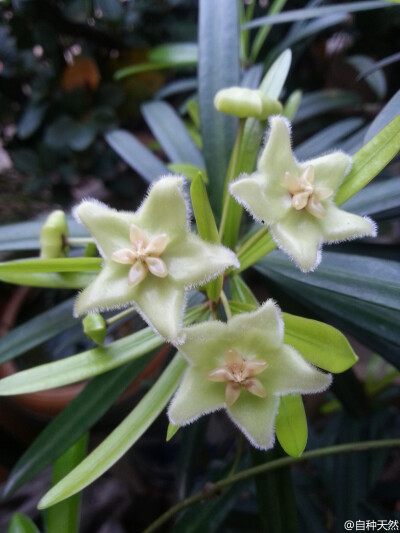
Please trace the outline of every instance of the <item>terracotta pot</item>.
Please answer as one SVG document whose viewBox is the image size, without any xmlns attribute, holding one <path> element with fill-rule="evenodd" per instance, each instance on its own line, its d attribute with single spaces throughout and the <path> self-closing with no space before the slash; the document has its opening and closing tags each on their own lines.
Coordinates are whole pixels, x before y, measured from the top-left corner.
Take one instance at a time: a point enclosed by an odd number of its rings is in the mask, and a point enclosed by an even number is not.
<svg viewBox="0 0 400 533">
<path fill-rule="evenodd" d="M 49 418 L 53 417 L 63 410 L 86 386 L 86 382 L 83 382 L 70 385 L 38 392 L 18 395 L 9 397 L 13 402 L 24 410 L 41 418 Z M 27 296 L 31 293 L 32 289 L 28 287 L 18 287 L 13 296 L 7 303 L 0 314 L 0 338 L 8 333 L 14 325 L 20 310 L 26 300 Z M 166 359 L 170 346 L 165 344 L 147 366 L 131 384 L 119 398 L 118 402 L 122 401 L 136 392 L 140 384 L 143 380 L 148 379 L 154 375 Z M 15 362 L 12 360 L 0 365 L 0 379 L 9 376 L 18 372 L 19 370 Z"/>
</svg>

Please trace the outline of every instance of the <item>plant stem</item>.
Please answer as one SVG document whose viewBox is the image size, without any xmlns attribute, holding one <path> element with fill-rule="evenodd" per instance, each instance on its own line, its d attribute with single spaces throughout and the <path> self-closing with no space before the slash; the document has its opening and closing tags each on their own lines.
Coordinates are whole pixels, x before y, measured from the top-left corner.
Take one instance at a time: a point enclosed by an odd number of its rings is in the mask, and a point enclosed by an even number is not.
<svg viewBox="0 0 400 533">
<path fill-rule="evenodd" d="M 112 324 L 113 324 L 119 320 L 127 316 L 133 312 L 137 310 L 136 309 L 135 307 L 131 307 L 109 318 L 105 321 L 106 325 L 109 326 Z"/>
<path fill-rule="evenodd" d="M 342 444 L 325 447 L 306 452 L 300 457 L 285 457 L 244 470 L 225 479 L 215 482 L 211 487 L 207 484 L 207 489 L 204 489 L 180 502 L 172 507 L 149 526 L 143 533 L 151 533 L 155 531 L 177 513 L 187 507 L 219 493 L 222 489 L 231 484 L 265 472 L 308 460 L 336 454 L 400 446 L 400 439 L 387 439 L 383 440 L 377 440 Z"/>
<path fill-rule="evenodd" d="M 225 184 L 223 207 L 220 226 L 219 230 L 219 234 L 221 241 L 223 236 L 228 214 L 228 209 L 230 201 L 233 200 L 229 194 L 228 185 L 236 176 L 237 167 L 239 156 L 241 143 L 242 143 L 246 119 L 239 119 L 238 131 L 235 143 L 231 157 L 227 174 Z"/>
<path fill-rule="evenodd" d="M 225 311 L 226 316 L 228 320 L 232 318 L 232 313 L 229 304 L 228 300 L 224 291 L 221 291 L 220 298 Z"/>
<path fill-rule="evenodd" d="M 238 254 L 237 254 L 240 261 L 240 256 L 244 256 L 242 255 L 255 244 L 261 237 L 267 233 L 268 233 L 268 228 L 267 226 L 263 226 L 248 239 L 247 239 L 239 249 Z"/>
<path fill-rule="evenodd" d="M 95 242 L 93 238 L 87 237 L 81 237 L 83 238 L 75 237 L 68 237 L 65 239 L 66 245 L 75 246 L 80 246 L 93 243 Z"/>
</svg>

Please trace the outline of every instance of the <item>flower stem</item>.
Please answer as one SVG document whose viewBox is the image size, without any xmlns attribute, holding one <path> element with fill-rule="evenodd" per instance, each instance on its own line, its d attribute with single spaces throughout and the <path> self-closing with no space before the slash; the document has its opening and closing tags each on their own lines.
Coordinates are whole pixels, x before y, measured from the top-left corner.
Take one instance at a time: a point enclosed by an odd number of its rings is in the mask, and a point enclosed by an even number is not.
<svg viewBox="0 0 400 533">
<path fill-rule="evenodd" d="M 75 246 L 82 246 L 88 244 L 94 243 L 95 242 L 93 238 L 87 237 L 81 237 L 83 238 L 75 237 L 67 237 L 65 240 L 66 245 Z"/>
<path fill-rule="evenodd" d="M 228 320 L 232 318 L 232 313 L 229 304 L 228 300 L 224 291 L 221 291 L 220 298 L 225 311 L 226 316 Z"/>
<path fill-rule="evenodd" d="M 317 449 L 306 452 L 300 457 L 293 457 L 289 456 L 259 465 L 242 471 L 229 477 L 216 482 L 211 487 L 207 484 L 207 489 L 201 491 L 189 497 L 172 507 L 149 526 L 143 533 L 152 533 L 156 530 L 178 512 L 187 507 L 219 493 L 222 489 L 231 484 L 256 475 L 259 475 L 272 470 L 308 460 L 336 454 L 400 446 L 400 439 L 388 439 L 384 440 L 378 440 L 340 444 Z"/>
<path fill-rule="evenodd" d="M 240 261 L 240 257 L 256 243 L 262 237 L 267 233 L 268 233 L 268 228 L 267 226 L 263 226 L 248 239 L 247 239 L 239 249 L 237 254 Z"/>
<path fill-rule="evenodd" d="M 127 316 L 133 312 L 137 310 L 136 309 L 135 307 L 131 307 L 109 318 L 105 321 L 106 325 L 109 326 L 114 323 Z"/>
<path fill-rule="evenodd" d="M 227 219 L 229 204 L 232 199 L 228 191 L 228 184 L 236 177 L 238 161 L 239 159 L 240 148 L 243 138 L 244 131 L 246 119 L 241 118 L 239 121 L 238 131 L 235 143 L 231 157 L 226 178 L 225 185 L 223 205 L 219 234 L 221 241 L 223 236 Z"/>
</svg>

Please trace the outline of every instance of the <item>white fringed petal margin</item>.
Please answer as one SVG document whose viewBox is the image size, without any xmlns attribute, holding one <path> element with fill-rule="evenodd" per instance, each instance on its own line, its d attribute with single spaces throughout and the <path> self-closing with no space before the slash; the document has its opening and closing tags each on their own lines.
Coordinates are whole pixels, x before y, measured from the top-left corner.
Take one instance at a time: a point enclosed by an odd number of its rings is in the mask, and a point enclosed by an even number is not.
<svg viewBox="0 0 400 533">
<path fill-rule="evenodd" d="M 330 204 L 326 211 L 325 217 L 319 221 L 321 231 L 325 241 L 333 242 L 369 236 L 373 237 L 376 236 L 377 232 L 375 223 L 367 217 L 362 217 L 345 211 L 340 209 L 334 204 Z"/>
</svg>

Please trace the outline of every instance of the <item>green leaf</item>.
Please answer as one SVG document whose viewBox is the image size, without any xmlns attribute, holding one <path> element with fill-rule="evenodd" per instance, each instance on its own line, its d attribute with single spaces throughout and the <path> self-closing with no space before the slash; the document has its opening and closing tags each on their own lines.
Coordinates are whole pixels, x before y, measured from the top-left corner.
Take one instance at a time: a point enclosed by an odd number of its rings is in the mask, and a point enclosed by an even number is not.
<svg viewBox="0 0 400 533">
<path fill-rule="evenodd" d="M 151 62 L 161 63 L 190 64 L 196 64 L 198 60 L 198 47 L 197 43 L 188 42 L 186 43 L 171 43 L 158 46 L 151 49 L 148 57 Z"/>
<path fill-rule="evenodd" d="M 189 163 L 204 168 L 205 164 L 201 154 L 180 117 L 168 103 L 160 101 L 156 101 L 142 105 L 141 110 L 146 121 L 151 130 L 165 152 L 173 163 Z"/>
<path fill-rule="evenodd" d="M 28 517 L 20 513 L 15 513 L 12 518 L 8 528 L 7 533 L 40 533 L 39 529 L 36 526 Z"/>
<path fill-rule="evenodd" d="M 61 533 L 79 533 L 80 511 L 81 495 L 78 493 L 48 509 L 46 513 L 46 523 L 47 531 Z M 59 481 L 78 465 L 82 461 L 86 455 L 88 435 L 86 434 L 77 441 L 65 452 L 58 458 L 54 465 L 52 480 L 52 486 L 56 485 Z"/>
<path fill-rule="evenodd" d="M 55 259 L 33 259 L 13 261 L 0 263 L 0 279 L 2 279 L 3 275 L 14 274 L 25 274 L 63 272 L 86 272 L 84 271 L 95 272 L 101 269 L 102 258 L 57 258 Z"/>
<path fill-rule="evenodd" d="M 276 420 L 276 434 L 280 444 L 287 454 L 296 457 L 300 457 L 306 447 L 308 434 L 307 420 L 301 395 L 287 395 L 280 398 L 279 410 Z"/>
<path fill-rule="evenodd" d="M 292 60 L 292 51 L 289 49 L 283 51 L 280 55 L 274 62 L 268 70 L 260 85 L 259 89 L 272 99 L 278 99 L 281 93 L 289 72 Z"/>
<path fill-rule="evenodd" d="M 93 279 L 94 275 L 90 273 L 38 273 L 16 273 L 0 274 L 0 280 L 9 283 L 20 285 L 47 288 L 72 289 L 78 289 L 86 287 Z"/>
<path fill-rule="evenodd" d="M 44 117 L 49 105 L 44 103 L 31 101 L 28 105 L 23 114 L 18 124 L 17 131 L 17 136 L 21 139 L 27 139 L 39 128 L 43 121 Z"/>
<path fill-rule="evenodd" d="M 312 117 L 319 115 L 338 109 L 353 107 L 357 107 L 361 105 L 361 101 L 357 94 L 350 91 L 339 90 L 335 89 L 329 89 L 327 90 L 312 92 L 304 94 L 302 98 L 300 107 L 294 119 L 294 123 L 304 121 Z"/>
<path fill-rule="evenodd" d="M 400 114 L 394 119 L 370 141 L 353 156 L 353 166 L 350 172 L 342 184 L 334 200 L 339 206 L 348 200 L 364 187 L 395 157 L 399 150 L 400 146 Z"/>
<path fill-rule="evenodd" d="M 245 270 L 271 252 L 275 250 L 277 246 L 270 233 L 267 233 L 262 236 L 255 242 L 251 246 L 241 253 L 239 249 L 238 258 L 240 262 L 240 266 L 237 272 L 241 272 Z"/>
<path fill-rule="evenodd" d="M 168 426 L 166 440 L 167 442 L 171 440 L 176 433 L 177 433 L 180 428 L 180 426 L 173 425 L 172 423 L 169 423 Z"/>
<path fill-rule="evenodd" d="M 377 214 L 385 215 L 385 212 L 389 212 L 393 211 L 395 213 L 400 203 L 400 177 L 396 177 L 391 179 L 375 183 L 373 182 L 363 189 L 355 196 L 353 197 L 344 204 L 344 210 L 361 215 L 374 215 L 375 218 Z"/>
<path fill-rule="evenodd" d="M 72 402 L 55 418 L 50 422 L 25 452 L 15 465 L 7 481 L 4 491 L 5 498 L 12 494 L 28 480 L 52 463 L 99 420 L 123 391 L 140 373 L 151 360 L 152 352 L 127 364 L 94 378 Z"/>
<path fill-rule="evenodd" d="M 179 163 L 171 163 L 167 166 L 173 173 L 178 174 L 185 176 L 188 180 L 192 181 L 199 173 L 202 179 L 207 185 L 208 179 L 204 170 L 197 166 L 191 164 Z"/>
<path fill-rule="evenodd" d="M 185 79 L 180 79 L 172 82 L 166 85 L 156 92 L 154 96 L 157 99 L 161 99 L 169 97 L 183 92 L 192 91 L 192 92 L 197 90 L 197 78 L 189 78 Z"/>
<path fill-rule="evenodd" d="M 254 295 L 249 288 L 240 275 L 235 275 L 230 278 L 231 296 L 232 300 L 234 300 L 247 303 L 256 307 L 258 307 L 258 302 Z"/>
<path fill-rule="evenodd" d="M 192 204 L 198 231 L 203 240 L 214 243 L 220 243 L 219 235 L 212 210 L 209 201 L 205 185 L 200 175 L 198 175 L 192 182 L 190 190 Z M 222 275 L 211 281 L 206 286 L 207 296 L 213 301 L 217 302 L 220 296 L 223 284 L 223 275 Z"/>
<path fill-rule="evenodd" d="M 364 143 L 366 143 L 373 139 L 378 133 L 394 119 L 399 115 L 400 103 L 400 91 L 399 89 L 383 108 L 375 118 L 371 124 L 365 136 Z"/>
<path fill-rule="evenodd" d="M 296 504 L 294 493 L 292 477 L 290 468 L 287 467 L 276 471 L 272 471 L 259 475 L 255 476 L 254 480 L 256 485 L 258 510 L 263 526 L 263 531 L 270 533 L 297 533 L 298 531 Z M 273 449 L 268 451 L 267 453 L 251 448 L 250 452 L 254 467 L 270 462 L 281 459 L 284 455 L 282 450 L 277 446 Z"/>
<path fill-rule="evenodd" d="M 146 181 L 150 183 L 155 180 L 160 176 L 168 174 L 168 169 L 162 161 L 157 157 L 130 133 L 124 130 L 115 130 L 105 135 L 105 139 L 111 147 L 130 167 L 141 175 Z"/>
<path fill-rule="evenodd" d="M 340 148 L 340 142 L 356 130 L 358 130 L 364 123 L 363 119 L 357 118 L 350 118 L 339 121 L 336 123 L 323 129 L 296 147 L 295 152 L 296 157 L 300 160 L 305 160 L 317 156 L 322 153 L 336 148 Z"/>
<path fill-rule="evenodd" d="M 72 316 L 72 312 L 74 299 L 70 299 L 62 303 L 28 321 L 14 329 L 9 333 L 0 339 L 0 364 L 12 359 L 50 339 L 59 333 L 80 323 L 80 321 Z"/>
<path fill-rule="evenodd" d="M 349 296 L 363 301 L 370 302 L 395 310 L 399 308 L 400 284 L 400 273 L 397 262 L 374 258 L 333 252 L 325 252 L 323 261 L 317 270 L 310 275 L 299 272 L 294 265 L 279 253 L 272 254 L 258 263 L 256 269 L 265 275 L 271 272 L 278 274 L 284 284 L 286 279 L 296 280 L 307 286 L 318 287 L 325 290 Z"/>
<path fill-rule="evenodd" d="M 385 97 L 387 90 L 387 85 L 385 76 L 382 70 L 376 69 L 364 78 L 372 90 L 380 100 Z M 346 58 L 346 63 L 350 64 L 360 75 L 364 71 L 371 68 L 375 63 L 375 61 L 369 57 L 365 55 L 354 55 Z"/>
<path fill-rule="evenodd" d="M 283 312 L 283 317 L 285 325 L 284 343 L 293 346 L 308 361 L 318 367 L 329 372 L 336 373 L 344 372 L 356 363 L 358 359 L 347 339 L 340 331 L 325 323 L 288 314 Z"/>
<path fill-rule="evenodd" d="M 40 244 L 39 239 L 41 229 L 45 223 L 45 219 L 41 220 L 38 220 L 13 224 L 5 225 L 0 228 L 0 252 L 18 250 L 27 250 L 40 249 Z M 69 215 L 67 219 L 70 235 L 74 237 L 85 237 L 89 235 L 85 227 L 78 223 Z"/>
<path fill-rule="evenodd" d="M 162 344 L 164 340 L 155 334 L 151 328 L 147 327 L 122 339 L 113 342 L 103 347 L 98 347 L 61 360 L 49 363 L 17 373 L 0 381 L 0 395 L 12 395 L 49 389 L 84 380 L 112 369 L 141 356 Z"/>
<path fill-rule="evenodd" d="M 39 508 L 46 508 L 80 491 L 91 483 L 111 467 L 143 434 L 162 411 L 171 398 L 177 387 L 187 364 L 182 357 L 177 354 L 155 384 L 122 423 L 76 468 L 46 494 L 39 503 Z"/>
<path fill-rule="evenodd" d="M 198 72 L 199 100 L 203 146 L 203 151 L 210 183 L 209 191 L 211 204 L 217 216 L 221 215 L 221 199 L 223 195 L 225 177 L 236 133 L 237 121 L 234 117 L 220 113 L 214 108 L 213 102 L 215 94 L 221 89 L 239 85 L 239 40 L 237 3 L 230 0 L 220 0 L 214 3 L 207 0 L 199 0 L 199 48 L 200 52 Z"/>
<path fill-rule="evenodd" d="M 258 18 L 243 25 L 242 29 L 246 29 L 258 27 L 268 24 L 278 24 L 319 17 L 323 17 L 330 14 L 334 14 L 342 12 L 348 13 L 389 7 L 386 1 L 369 1 L 355 2 L 340 4 L 318 7 L 312 7 L 288 11 L 281 13 Z"/>
</svg>

